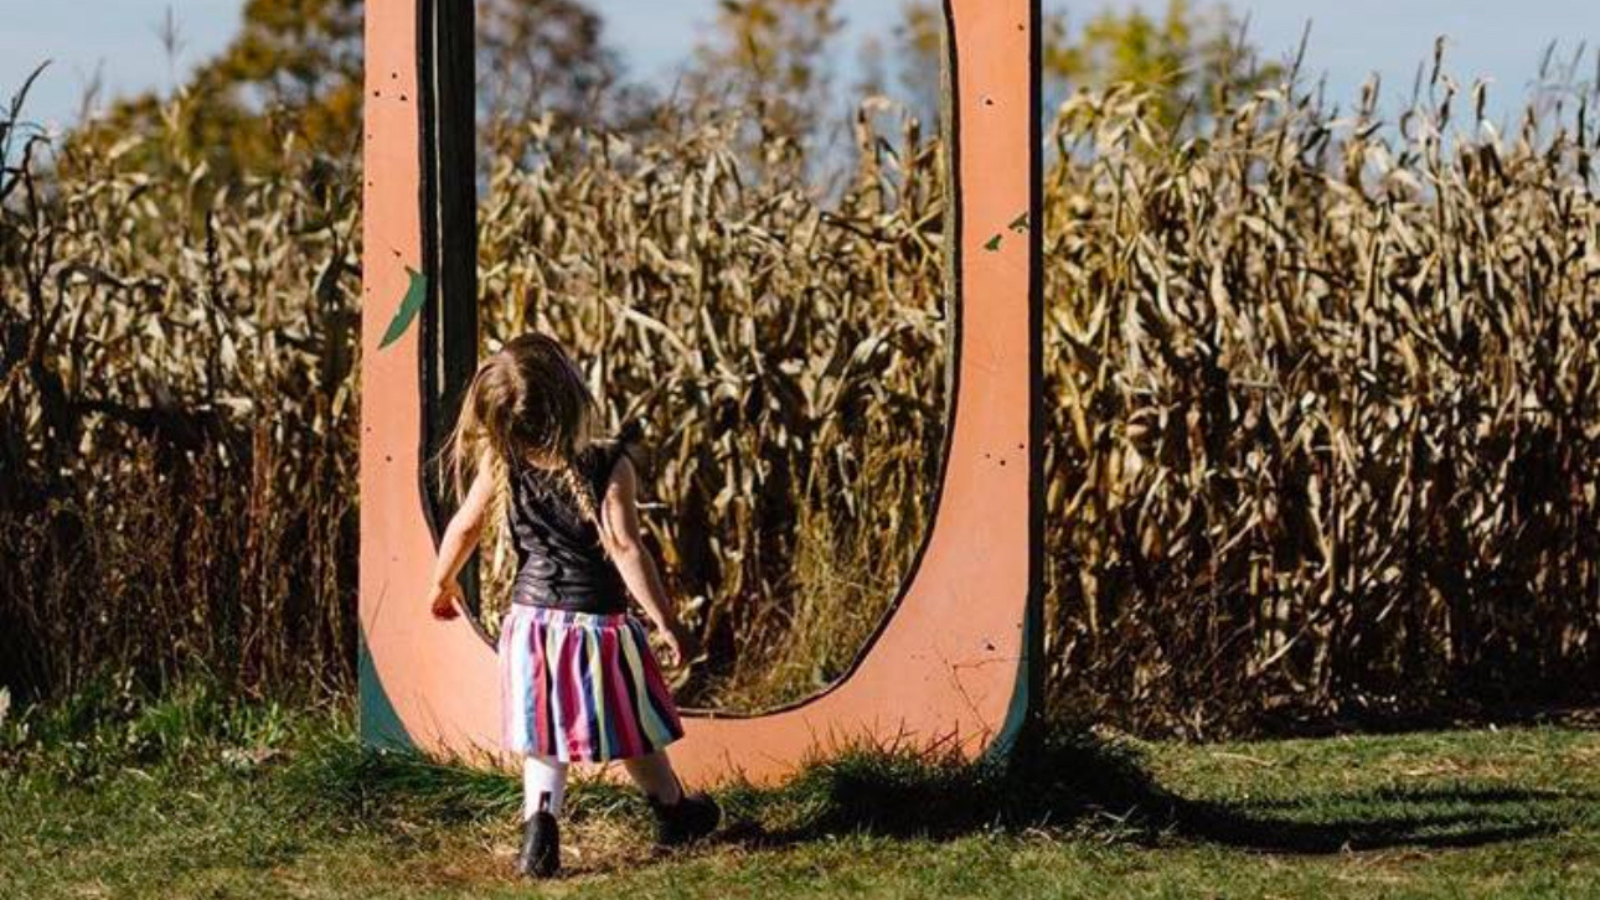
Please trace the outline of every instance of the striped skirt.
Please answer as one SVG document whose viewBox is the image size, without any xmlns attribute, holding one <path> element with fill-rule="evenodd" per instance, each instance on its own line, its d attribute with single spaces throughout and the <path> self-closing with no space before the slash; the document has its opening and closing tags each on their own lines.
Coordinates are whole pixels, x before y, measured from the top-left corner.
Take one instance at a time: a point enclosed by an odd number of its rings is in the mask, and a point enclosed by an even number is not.
<svg viewBox="0 0 1600 900">
<path fill-rule="evenodd" d="M 641 756 L 660 750 L 683 734 L 678 712 L 647 641 L 644 627 L 629 614 L 596 615 L 514 603 L 503 623 L 499 646 L 505 750 L 522 755 L 536 755 L 566 762 L 615 760 Z"/>
</svg>

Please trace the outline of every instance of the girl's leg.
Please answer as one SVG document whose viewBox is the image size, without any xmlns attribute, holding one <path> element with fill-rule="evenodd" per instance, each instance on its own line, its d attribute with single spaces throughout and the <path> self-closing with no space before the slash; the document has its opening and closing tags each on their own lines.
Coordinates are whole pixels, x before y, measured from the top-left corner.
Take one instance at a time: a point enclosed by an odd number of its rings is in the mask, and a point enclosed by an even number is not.
<svg viewBox="0 0 1600 900">
<path fill-rule="evenodd" d="M 665 751 L 659 751 L 649 755 L 624 761 L 625 768 L 638 786 L 647 796 L 656 818 L 656 842 L 662 846 L 676 846 L 689 843 L 712 833 L 720 823 L 721 811 L 715 801 L 705 794 L 686 795 Z"/>
<path fill-rule="evenodd" d="M 561 814 L 568 766 L 554 758 L 529 755 L 524 758 L 524 839 L 517 863 L 517 870 L 527 876 L 541 878 L 553 876 L 560 869 L 559 830 L 556 819 Z"/>
<path fill-rule="evenodd" d="M 624 760 L 624 767 L 637 786 L 655 803 L 662 806 L 673 806 L 683 798 L 683 790 L 665 751 L 658 751 L 648 755 Z"/>
<path fill-rule="evenodd" d="M 524 766 L 524 820 L 531 819 L 535 813 L 543 809 L 557 817 L 561 815 L 567 777 L 568 765 L 554 758 L 530 755 L 525 757 Z"/>
</svg>

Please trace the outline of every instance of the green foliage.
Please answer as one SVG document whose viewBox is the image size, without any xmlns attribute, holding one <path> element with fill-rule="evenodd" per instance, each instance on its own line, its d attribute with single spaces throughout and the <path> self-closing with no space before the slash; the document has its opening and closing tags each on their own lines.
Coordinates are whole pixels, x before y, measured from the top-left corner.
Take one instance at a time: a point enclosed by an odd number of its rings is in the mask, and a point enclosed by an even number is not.
<svg viewBox="0 0 1600 900">
<path fill-rule="evenodd" d="M 1116 85 L 1136 89 L 1148 98 L 1147 112 L 1166 129 L 1194 131 L 1222 110 L 1261 89 L 1276 85 L 1283 73 L 1280 65 L 1259 63 L 1256 49 L 1247 42 L 1243 23 L 1224 2 L 1195 5 L 1187 0 L 1170 0 L 1163 14 L 1155 17 L 1138 5 L 1122 9 L 1106 6 L 1076 26 L 1061 4 L 1047 4 L 1042 20 L 1041 72 L 1047 112 L 1078 90 L 1103 91 Z M 926 120 L 938 115 L 945 20 L 941 4 L 927 0 L 907 0 L 894 36 L 901 93 Z"/>
<path fill-rule="evenodd" d="M 411 752 L 383 750 L 363 746 L 353 729 L 345 728 L 313 736 L 284 776 L 291 793 L 305 802 L 309 811 L 355 822 L 380 822 L 399 817 L 422 817 L 438 823 L 462 823 L 515 820 L 522 806 L 520 779 L 488 768 L 435 761 Z"/>
<path fill-rule="evenodd" d="M 1059 732 L 1014 766 L 973 765 L 890 747 L 863 748 L 770 790 L 735 784 L 718 791 L 728 823 L 711 842 L 666 856 L 648 851 L 648 814 L 633 788 L 581 779 L 571 790 L 564 840 L 568 878 L 543 888 L 545 893 L 600 898 L 854 895 L 1014 897 L 1287 896 L 1587 897 L 1600 883 L 1600 790 L 1592 763 L 1600 737 L 1574 721 L 1528 727 L 1218 745 L 1142 744 L 1119 738 Z M 524 897 L 530 888 L 511 875 L 519 808 L 517 778 L 361 748 L 345 715 L 228 705 L 192 693 L 185 699 L 135 701 L 115 716 L 38 732 L 0 770 L 0 894 L 41 899 L 101 893 L 122 897 L 265 896 Z M 124 752 L 125 735 L 140 730 L 164 736 L 137 753 Z M 56 713 L 29 709 L 23 718 L 44 723 Z M 72 759 L 99 759 L 89 777 Z"/>
<path fill-rule="evenodd" d="M 189 177 L 202 163 L 215 184 L 233 185 L 246 176 L 281 171 L 286 146 L 298 145 L 314 154 L 346 159 L 358 152 L 362 101 L 362 67 L 363 3 L 359 0 L 249 0 L 243 10 L 241 32 L 220 55 L 200 65 L 188 82 L 170 102 L 150 93 L 118 102 L 74 135 L 74 141 L 87 145 L 84 153 L 100 153 L 131 138 L 137 140 L 135 166 L 148 174 L 170 173 L 175 177 Z"/>
<path fill-rule="evenodd" d="M 305 157 L 351 162 L 359 155 L 363 96 L 363 0 L 251 0 L 243 6 L 241 31 L 219 55 L 202 63 L 172 98 L 149 93 L 122 100 L 75 132 L 72 141 L 86 145 L 85 153 L 103 153 L 133 137 L 139 139 L 132 161 L 143 173 L 205 178 L 209 185 L 235 186 L 248 177 L 282 173 L 290 161 Z M 491 141 L 511 141 L 515 134 L 497 126 L 547 115 L 590 122 L 629 111 L 628 90 L 616 87 L 616 63 L 601 42 L 601 19 L 575 0 L 476 0 L 479 35 L 477 61 L 482 86 L 480 101 Z"/>
<path fill-rule="evenodd" d="M 274 702 L 243 704 L 220 685 L 197 678 L 158 697 L 147 693 L 126 675 L 98 677 L 79 691 L 53 703 L 27 705 L 8 721 L 0 722 L 0 762 L 32 777 L 47 777 L 86 787 L 122 777 L 129 769 L 177 775 L 192 766 L 216 766 L 245 771 L 267 763 L 317 719 L 317 714 L 287 708 Z"/>
<path fill-rule="evenodd" d="M 1242 24 L 1225 4 L 1209 5 L 1197 11 L 1188 0 L 1169 0 L 1165 14 L 1156 20 L 1138 6 L 1123 12 L 1108 8 L 1092 16 L 1075 35 L 1064 12 L 1054 12 L 1045 19 L 1042 66 L 1048 95 L 1059 96 L 1063 91 L 1124 85 L 1137 89 L 1151 98 L 1147 109 L 1164 128 L 1174 131 L 1186 116 L 1196 120 L 1215 115 L 1258 89 L 1275 85 L 1282 74 L 1277 65 L 1258 65 L 1254 49 L 1244 42 Z"/>
</svg>

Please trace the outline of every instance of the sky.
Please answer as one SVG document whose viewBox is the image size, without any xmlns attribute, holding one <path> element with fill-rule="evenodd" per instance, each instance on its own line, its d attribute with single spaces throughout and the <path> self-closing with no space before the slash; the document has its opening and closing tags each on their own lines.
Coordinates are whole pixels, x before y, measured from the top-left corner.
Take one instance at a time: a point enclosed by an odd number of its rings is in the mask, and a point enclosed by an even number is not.
<svg viewBox="0 0 1600 900">
<path fill-rule="evenodd" d="M 1294 49 L 1308 20 L 1313 25 L 1306 66 L 1312 74 L 1327 74 L 1331 97 L 1349 105 L 1370 73 L 1381 72 L 1393 100 L 1409 89 L 1418 63 L 1430 57 L 1436 35 L 1448 35 L 1450 68 L 1465 85 L 1478 76 L 1491 78 L 1491 116 L 1514 110 L 1535 78 L 1543 49 L 1554 39 L 1567 58 L 1586 40 L 1590 53 L 1579 77 L 1591 81 L 1595 78 L 1594 50 L 1600 43 L 1600 1 L 1582 0 L 1232 0 L 1231 9 L 1250 16 L 1252 39 L 1267 60 L 1282 59 Z M 109 94 L 170 87 L 192 66 L 222 48 L 238 25 L 241 0 L 0 0 L 0 97 L 9 99 L 37 63 L 54 61 L 31 94 L 26 117 L 51 126 L 75 121 L 84 90 L 98 70 Z M 590 0 L 606 20 L 609 39 L 635 77 L 670 79 L 717 6 L 716 0 Z M 886 34 L 895 22 L 902 0 L 841 0 L 839 6 L 849 23 L 849 37 L 839 65 L 853 67 L 858 39 L 870 33 Z M 1093 0 L 1064 5 L 1079 23 L 1099 9 L 1139 6 L 1155 11 L 1165 9 L 1165 0 Z M 184 41 L 176 60 L 168 58 L 158 37 L 159 25 L 170 8 Z"/>
</svg>

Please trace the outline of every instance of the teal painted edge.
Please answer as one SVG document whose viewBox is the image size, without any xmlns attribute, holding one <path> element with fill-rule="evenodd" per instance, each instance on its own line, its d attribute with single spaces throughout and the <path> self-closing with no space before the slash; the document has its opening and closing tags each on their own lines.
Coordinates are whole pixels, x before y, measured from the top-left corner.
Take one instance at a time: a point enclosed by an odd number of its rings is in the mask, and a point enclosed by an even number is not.
<svg viewBox="0 0 1600 900">
<path fill-rule="evenodd" d="M 1017 668 L 1016 679 L 1006 716 L 998 733 L 983 755 L 984 762 L 1004 762 L 1012 757 L 1027 730 L 1034 724 L 1034 674 L 1032 669 L 1043 660 L 1037 660 L 1034 643 L 1038 627 L 1032 607 L 1034 603 L 1030 600 L 1030 608 L 1024 617 L 1022 638 L 1023 652 Z"/>
<path fill-rule="evenodd" d="M 391 702 L 377 672 L 368 647 L 364 628 L 358 629 L 358 661 L 359 731 L 363 745 L 387 749 L 402 750 L 414 749 L 415 745 L 405 728 Z"/>
<path fill-rule="evenodd" d="M 1029 260 L 1030 388 L 1028 417 L 1031 440 L 1029 466 L 1029 539 L 1028 588 L 1020 634 L 1022 649 L 1012 694 L 1002 726 L 984 756 L 984 761 L 1005 764 L 1037 747 L 1044 736 L 1045 724 L 1043 716 L 1045 651 L 1044 642 L 1044 546 L 1045 498 L 1043 488 L 1043 290 L 1043 229 L 1030 226 L 1044 221 L 1042 189 L 1042 117 L 1033 115 L 1030 125 L 1030 207 L 1008 225 L 1011 232 L 1027 235 Z M 1039 108 L 1041 95 L 1042 3 L 1030 3 L 1029 91 L 1031 108 Z M 949 22 L 952 14 L 947 0 L 946 15 Z M 1000 234 L 992 239 L 998 244 Z"/>
</svg>

